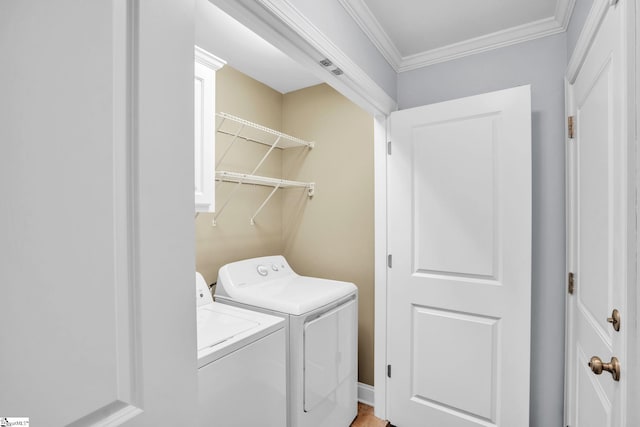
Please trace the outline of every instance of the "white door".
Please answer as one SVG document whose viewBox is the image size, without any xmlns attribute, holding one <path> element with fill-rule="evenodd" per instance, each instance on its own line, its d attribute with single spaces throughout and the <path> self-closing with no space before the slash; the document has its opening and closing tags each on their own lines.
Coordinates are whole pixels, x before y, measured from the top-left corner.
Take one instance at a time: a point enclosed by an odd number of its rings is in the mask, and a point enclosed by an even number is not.
<svg viewBox="0 0 640 427">
<path fill-rule="evenodd" d="M 132 426 L 195 425 L 197 387 L 193 234 L 193 2 L 185 1 L 41 1 L 0 2 L 0 205 L 0 417 L 27 417 L 33 426 L 127 425 Z"/>
<path fill-rule="evenodd" d="M 527 426 L 529 419 L 531 236 L 531 127 L 530 88 L 525 86 L 397 112 L 391 115 L 390 126 L 392 149 L 389 159 L 389 251 L 392 257 L 388 271 L 388 361 L 390 368 L 388 383 L 388 419 L 400 427 Z"/>
<path fill-rule="evenodd" d="M 625 426 L 626 385 L 629 377 L 624 370 L 629 367 L 626 357 L 626 338 L 630 326 L 625 295 L 628 277 L 627 254 L 628 239 L 636 237 L 633 228 L 628 228 L 627 208 L 635 206 L 627 193 L 628 138 L 627 133 L 626 65 L 623 40 L 625 36 L 624 9 L 628 2 L 624 1 L 613 7 L 603 5 L 604 16 L 579 70 L 569 78 L 569 114 L 574 117 L 574 137 L 568 141 L 569 222 L 568 227 L 568 271 L 573 274 L 574 292 L 567 295 L 566 424 L 572 427 L 607 426 Z M 610 373 L 594 374 L 588 364 L 593 356 L 599 357 L 604 363 L 610 363 L 614 356 L 622 367 L 620 381 L 616 381 Z M 607 321 L 615 308 L 619 311 L 621 319 L 619 332 Z"/>
</svg>

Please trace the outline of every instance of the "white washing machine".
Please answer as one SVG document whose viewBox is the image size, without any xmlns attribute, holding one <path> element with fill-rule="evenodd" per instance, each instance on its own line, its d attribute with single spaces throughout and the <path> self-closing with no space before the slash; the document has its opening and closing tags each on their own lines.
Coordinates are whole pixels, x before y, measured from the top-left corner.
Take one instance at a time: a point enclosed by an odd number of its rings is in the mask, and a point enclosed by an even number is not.
<svg viewBox="0 0 640 427">
<path fill-rule="evenodd" d="M 202 427 L 209 426 L 258 426 L 281 427 L 286 426 L 287 414 L 287 384 L 285 323 L 282 318 L 218 303 L 214 303 L 207 285 L 202 276 L 196 272 L 198 365 L 198 425 Z"/>
<path fill-rule="evenodd" d="M 245 260 L 225 265 L 220 269 L 215 293 L 216 301 L 282 317 L 286 320 L 288 359 L 288 395 L 289 415 L 287 425 L 291 427 L 349 427 L 357 413 L 357 288 L 351 283 L 301 276 L 295 273 L 282 256 L 270 256 Z"/>
</svg>

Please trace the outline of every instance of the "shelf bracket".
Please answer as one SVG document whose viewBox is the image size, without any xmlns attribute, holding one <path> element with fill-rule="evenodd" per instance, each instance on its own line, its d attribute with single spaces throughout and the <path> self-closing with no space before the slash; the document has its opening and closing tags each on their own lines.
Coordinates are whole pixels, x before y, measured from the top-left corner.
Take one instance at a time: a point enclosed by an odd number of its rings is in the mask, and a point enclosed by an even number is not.
<svg viewBox="0 0 640 427">
<path fill-rule="evenodd" d="M 255 221 L 254 221 L 256 217 L 261 211 L 264 207 L 269 201 L 275 193 L 280 187 L 280 184 L 277 184 L 273 189 L 268 196 L 259 207 L 251 218 L 250 223 L 251 225 L 255 225 Z"/>
<path fill-rule="evenodd" d="M 274 143 L 271 146 L 267 152 L 260 161 L 250 174 L 253 175 L 255 174 L 257 170 L 261 167 L 264 162 L 276 147 L 279 142 L 282 136 L 278 136 Z"/>
<path fill-rule="evenodd" d="M 217 224 L 217 219 L 224 210 L 228 204 L 232 199 L 235 193 L 243 183 L 245 181 L 243 180 L 239 180 L 233 189 L 223 204 L 217 211 L 214 215 L 214 217 L 212 221 L 212 226 L 216 226 Z"/>
<path fill-rule="evenodd" d="M 223 153 L 217 162 L 215 166 L 217 170 L 222 161 L 223 161 L 238 138 L 240 133 L 241 133 L 245 126 L 246 125 L 242 124 L 241 125 L 237 131 L 233 136 L 232 140 Z M 222 121 L 221 124 L 222 126 Z"/>
</svg>

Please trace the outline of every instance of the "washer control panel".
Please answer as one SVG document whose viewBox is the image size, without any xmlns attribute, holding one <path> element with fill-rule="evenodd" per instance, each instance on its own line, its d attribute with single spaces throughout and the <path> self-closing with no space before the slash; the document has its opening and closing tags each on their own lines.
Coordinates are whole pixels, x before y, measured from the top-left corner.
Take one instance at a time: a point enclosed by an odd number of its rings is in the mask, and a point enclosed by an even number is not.
<svg viewBox="0 0 640 427">
<path fill-rule="evenodd" d="M 275 275 L 279 271 L 286 269 L 286 263 L 270 262 L 272 263 L 263 263 L 257 265 L 256 270 L 259 275 L 265 277 L 269 275 L 270 271 L 273 271 Z"/>
<path fill-rule="evenodd" d="M 258 258 L 249 259 L 227 264 L 220 269 L 218 280 L 218 284 L 222 283 L 226 286 L 241 287 L 256 285 L 268 281 L 285 278 L 296 274 L 291 268 L 283 256 L 267 256 Z M 216 292 L 221 291 L 217 286 Z"/>
</svg>

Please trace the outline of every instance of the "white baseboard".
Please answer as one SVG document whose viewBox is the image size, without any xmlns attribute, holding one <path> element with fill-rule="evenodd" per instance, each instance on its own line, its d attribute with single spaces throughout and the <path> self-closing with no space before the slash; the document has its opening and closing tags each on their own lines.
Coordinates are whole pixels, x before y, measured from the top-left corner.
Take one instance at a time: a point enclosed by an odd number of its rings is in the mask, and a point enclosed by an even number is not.
<svg viewBox="0 0 640 427">
<path fill-rule="evenodd" d="M 374 407 L 374 387 L 367 384 L 362 383 L 358 382 L 357 393 L 358 401 L 365 404 Z"/>
</svg>

